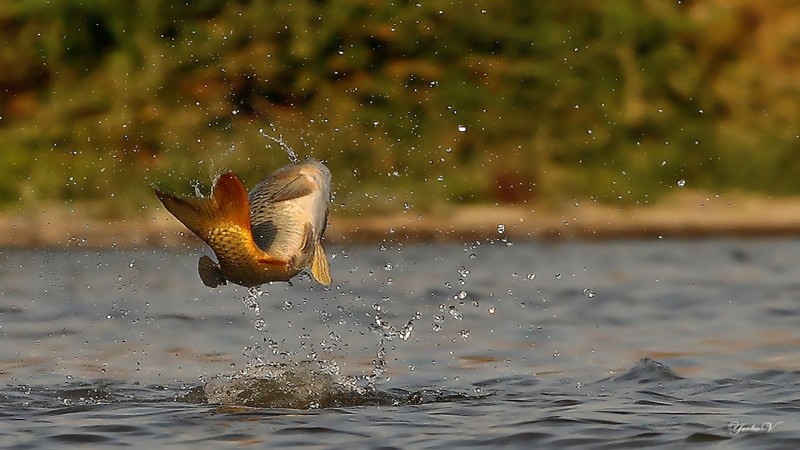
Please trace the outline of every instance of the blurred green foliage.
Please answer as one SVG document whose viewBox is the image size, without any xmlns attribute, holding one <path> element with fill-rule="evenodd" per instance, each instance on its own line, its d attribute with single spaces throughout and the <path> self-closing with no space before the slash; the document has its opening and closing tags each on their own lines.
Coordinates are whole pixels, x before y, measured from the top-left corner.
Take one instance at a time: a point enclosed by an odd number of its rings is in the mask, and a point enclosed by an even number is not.
<svg viewBox="0 0 800 450">
<path fill-rule="evenodd" d="M 155 204 L 150 186 L 181 192 L 190 191 L 190 180 L 204 181 L 224 169 L 233 169 L 250 184 L 288 161 L 282 149 L 260 133 L 282 138 L 299 153 L 326 161 L 334 174 L 337 210 L 348 212 L 409 207 L 428 208 L 438 202 L 560 202 L 589 198 L 609 202 L 648 202 L 675 188 L 682 178 L 688 187 L 719 191 L 735 189 L 780 194 L 800 193 L 800 13 L 793 2 L 619 0 L 602 2 L 505 0 L 433 2 L 346 0 L 305 2 L 196 0 L 191 2 L 90 0 L 13 0 L 0 3 L 0 198 L 6 206 L 29 202 L 95 199 L 113 209 Z"/>
</svg>

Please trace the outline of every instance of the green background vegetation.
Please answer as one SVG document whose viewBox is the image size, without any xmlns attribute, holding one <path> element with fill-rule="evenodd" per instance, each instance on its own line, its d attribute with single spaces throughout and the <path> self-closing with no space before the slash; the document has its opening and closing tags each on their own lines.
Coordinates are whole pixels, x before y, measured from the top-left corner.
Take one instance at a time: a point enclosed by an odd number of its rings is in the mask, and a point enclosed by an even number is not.
<svg viewBox="0 0 800 450">
<path fill-rule="evenodd" d="M 281 2 L 201 0 L 186 2 L 143 0 L 14 0 L 0 3 L 0 202 L 6 210 L 23 205 L 91 200 L 115 211 L 156 205 L 151 185 L 188 194 L 191 180 L 207 181 L 222 169 L 234 169 L 249 185 L 288 161 L 283 150 L 258 131 L 282 138 L 299 154 L 325 160 L 334 174 L 337 211 L 348 212 L 432 207 L 438 202 L 560 203 L 583 199 L 630 204 L 652 202 L 685 180 L 687 187 L 715 192 L 737 190 L 784 195 L 800 193 L 800 14 L 794 2 L 622 0 L 608 1 L 361 1 L 357 0 Z"/>
</svg>

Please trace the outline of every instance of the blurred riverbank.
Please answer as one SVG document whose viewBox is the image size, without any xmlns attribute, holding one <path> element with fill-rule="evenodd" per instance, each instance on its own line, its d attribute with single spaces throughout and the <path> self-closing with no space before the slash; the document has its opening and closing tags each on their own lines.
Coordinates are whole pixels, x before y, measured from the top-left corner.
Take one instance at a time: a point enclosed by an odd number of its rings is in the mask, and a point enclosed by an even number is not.
<svg viewBox="0 0 800 450">
<path fill-rule="evenodd" d="M 387 214 L 345 215 L 332 211 L 326 237 L 332 244 L 366 243 L 384 241 L 469 241 L 487 239 L 529 240 L 685 237 L 699 237 L 800 235 L 800 197 L 774 198 L 740 194 L 718 195 L 689 191 L 683 191 L 651 206 L 624 206 L 578 202 L 547 209 L 539 209 L 532 205 L 443 205 L 424 212 L 410 210 Z M 0 247 L 157 247 L 201 244 L 181 224 L 160 207 L 145 209 L 139 216 L 120 214 L 104 216 L 90 205 L 76 203 L 69 207 L 61 205 L 15 213 L 7 211 L 0 216 Z"/>
<path fill-rule="evenodd" d="M 0 52 L 0 206 L 8 209 L 21 199 L 34 203 L 104 201 L 110 209 L 152 204 L 152 185 L 173 192 L 187 192 L 190 179 L 206 182 L 224 170 L 232 170 L 250 186 L 288 161 L 285 149 L 326 162 L 334 176 L 342 214 L 363 213 L 376 194 L 388 212 L 408 202 L 412 209 L 432 210 L 437 202 L 486 203 L 593 198 L 611 204 L 622 196 L 629 205 L 667 197 L 679 185 L 715 192 L 749 192 L 780 196 L 800 195 L 800 64 L 796 53 L 800 35 L 800 11 L 794 3 L 715 0 L 700 2 L 627 1 L 611 2 L 435 2 L 410 5 L 392 2 L 229 2 L 213 0 L 180 4 L 138 0 L 124 2 L 0 2 L 0 37 L 15 44 Z M 549 217 L 534 218 L 534 223 L 549 224 Z M 391 196 L 403 199 L 396 206 L 388 203 Z"/>
</svg>

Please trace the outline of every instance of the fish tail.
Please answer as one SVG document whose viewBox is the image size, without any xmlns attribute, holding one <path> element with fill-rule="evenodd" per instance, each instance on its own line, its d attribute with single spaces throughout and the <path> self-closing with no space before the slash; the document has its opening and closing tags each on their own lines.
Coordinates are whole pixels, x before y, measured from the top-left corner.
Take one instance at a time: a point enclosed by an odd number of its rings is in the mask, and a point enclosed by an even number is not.
<svg viewBox="0 0 800 450">
<path fill-rule="evenodd" d="M 190 198 L 180 197 L 157 190 L 154 192 L 168 211 L 172 214 L 190 230 L 204 241 L 208 242 L 212 232 L 216 228 L 224 228 L 234 225 L 250 232 L 250 219 L 248 194 L 240 179 L 232 172 L 227 172 L 220 176 L 214 184 L 211 196 L 207 197 Z"/>
<path fill-rule="evenodd" d="M 326 286 L 330 284 L 332 280 L 331 279 L 329 269 L 329 265 L 325 251 L 320 242 L 318 241 L 315 246 L 311 267 L 311 272 L 316 281 Z"/>
</svg>

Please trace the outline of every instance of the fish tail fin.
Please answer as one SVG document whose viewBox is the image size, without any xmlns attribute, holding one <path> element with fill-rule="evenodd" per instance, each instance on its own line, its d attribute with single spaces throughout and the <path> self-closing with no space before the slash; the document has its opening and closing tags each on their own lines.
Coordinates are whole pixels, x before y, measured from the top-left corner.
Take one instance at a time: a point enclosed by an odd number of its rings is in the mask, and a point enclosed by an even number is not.
<svg viewBox="0 0 800 450">
<path fill-rule="evenodd" d="M 221 285 L 226 285 L 227 283 L 222 272 L 217 263 L 216 263 L 209 257 L 203 254 L 198 263 L 198 272 L 203 283 L 208 287 L 215 288 Z"/>
<path fill-rule="evenodd" d="M 315 246 L 311 267 L 311 272 L 316 281 L 323 285 L 329 285 L 332 281 L 330 276 L 329 265 L 325 251 L 320 242 L 318 241 Z"/>
<path fill-rule="evenodd" d="M 219 207 L 222 216 L 228 222 L 239 226 L 247 230 L 251 230 L 248 192 L 239 178 L 232 172 L 226 172 L 219 177 L 214 186 L 212 197 Z"/>
<path fill-rule="evenodd" d="M 167 210 L 196 235 L 207 242 L 213 229 L 233 225 L 237 225 L 246 230 L 250 231 L 250 219 L 248 195 L 246 190 L 241 181 L 233 172 L 226 172 L 215 181 L 211 196 L 207 197 L 189 198 L 179 197 L 156 189 L 155 193 Z"/>
</svg>

